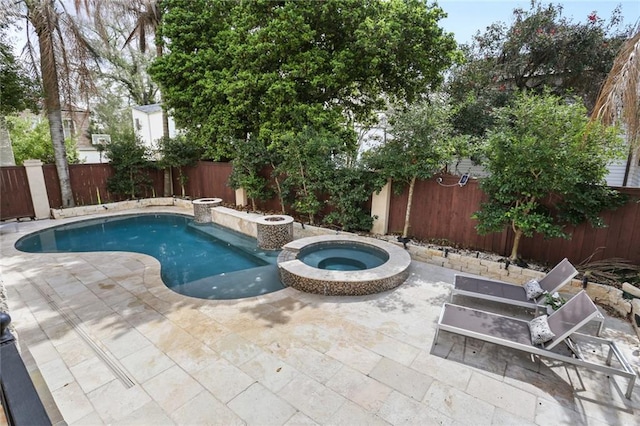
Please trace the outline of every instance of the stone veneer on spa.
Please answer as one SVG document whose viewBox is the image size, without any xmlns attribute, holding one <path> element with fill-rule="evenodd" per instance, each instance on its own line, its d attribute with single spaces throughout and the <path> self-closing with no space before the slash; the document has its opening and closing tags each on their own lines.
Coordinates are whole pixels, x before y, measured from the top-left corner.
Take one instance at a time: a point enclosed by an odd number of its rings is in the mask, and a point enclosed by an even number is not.
<svg viewBox="0 0 640 426">
<path fill-rule="evenodd" d="M 286 244 L 278 257 L 278 264 L 281 280 L 283 284 L 305 292 L 326 295 L 364 295 L 382 292 L 395 288 L 404 282 L 408 277 L 411 258 L 408 252 L 401 248 L 389 243 L 374 239 L 348 235 L 324 235 L 299 239 Z M 375 268 L 353 271 L 324 270 L 310 266 L 297 259 L 300 251 L 314 245 L 331 244 L 341 244 L 372 246 L 387 253 L 389 258 L 386 262 Z"/>
</svg>

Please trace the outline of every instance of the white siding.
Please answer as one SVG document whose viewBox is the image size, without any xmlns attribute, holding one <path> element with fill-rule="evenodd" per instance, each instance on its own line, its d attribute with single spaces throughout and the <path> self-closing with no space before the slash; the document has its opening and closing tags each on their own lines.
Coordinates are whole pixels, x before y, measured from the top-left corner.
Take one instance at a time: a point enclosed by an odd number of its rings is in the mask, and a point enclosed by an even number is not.
<svg viewBox="0 0 640 426">
<path fill-rule="evenodd" d="M 608 165 L 609 172 L 606 177 L 606 181 L 608 186 L 622 186 L 625 170 L 626 164 L 626 160 L 620 160 L 612 163 Z"/>
<path fill-rule="evenodd" d="M 132 108 L 132 114 L 134 129 L 145 145 L 151 148 L 157 148 L 157 141 L 163 137 L 162 112 L 158 111 L 148 113 Z M 175 137 L 176 133 L 175 128 L 175 124 L 171 116 L 169 119 L 169 137 Z"/>
</svg>

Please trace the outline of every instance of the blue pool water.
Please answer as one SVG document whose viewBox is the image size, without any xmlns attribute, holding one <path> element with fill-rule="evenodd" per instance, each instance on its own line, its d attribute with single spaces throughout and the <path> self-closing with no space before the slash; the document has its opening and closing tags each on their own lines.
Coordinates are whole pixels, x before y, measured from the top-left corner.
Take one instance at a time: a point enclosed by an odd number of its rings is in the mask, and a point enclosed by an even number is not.
<svg viewBox="0 0 640 426">
<path fill-rule="evenodd" d="M 257 247 L 256 240 L 214 224 L 194 224 L 191 217 L 174 214 L 137 214 L 87 220 L 51 228 L 28 235 L 17 241 L 16 248 L 24 252 L 41 253 L 115 251 L 126 251 L 146 254 L 154 257 L 160 262 L 162 279 L 166 286 L 179 293 L 194 297 L 209 299 L 234 299 L 254 296 L 279 290 L 284 288 L 279 280 L 276 263 L 278 253 L 261 251 Z"/>
<path fill-rule="evenodd" d="M 316 268 L 328 270 L 351 271 L 355 271 L 369 269 L 380 266 L 388 260 L 388 254 L 384 251 L 368 245 L 347 243 L 322 243 L 315 244 L 303 249 L 298 256 L 299 260 L 308 265 Z"/>
</svg>

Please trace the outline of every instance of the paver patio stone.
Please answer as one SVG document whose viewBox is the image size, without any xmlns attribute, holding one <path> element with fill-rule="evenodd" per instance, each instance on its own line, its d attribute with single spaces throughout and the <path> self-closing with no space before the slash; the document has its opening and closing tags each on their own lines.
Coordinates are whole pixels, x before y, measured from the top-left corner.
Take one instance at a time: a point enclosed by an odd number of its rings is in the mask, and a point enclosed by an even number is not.
<svg viewBox="0 0 640 426">
<path fill-rule="evenodd" d="M 342 298 L 303 293 L 290 288 L 252 298 L 220 301 L 188 298 L 169 290 L 161 281 L 159 262 L 148 256 L 135 253 L 62 253 L 41 255 L 18 252 L 13 246 L 18 235 L 65 221 L 37 221 L 21 224 L 19 233 L 2 234 L 0 240 L 2 277 L 5 284 L 13 321 L 38 385 L 44 393 L 50 392 L 66 424 L 232 424 L 281 425 L 327 424 L 462 425 L 636 424 L 640 409 L 640 382 L 636 384 L 631 400 L 624 399 L 622 378 L 608 379 L 603 374 L 546 360 L 533 362 L 528 354 L 442 332 L 436 346 L 432 347 L 436 322 L 443 302 L 448 301 L 455 271 L 413 261 L 408 281 L 393 291 L 360 297 Z M 632 365 L 640 365 L 639 343 L 629 324 L 607 316 L 605 335 L 617 341 Z M 135 381 L 130 388 L 125 378 L 113 379 L 109 375 L 123 372 Z M 116 363 L 123 371 L 107 369 L 107 361 Z M 171 207 L 140 211 L 185 211 Z"/>
<path fill-rule="evenodd" d="M 173 421 L 180 425 L 202 425 L 239 426 L 245 424 L 242 419 L 235 414 L 231 409 L 207 392 L 202 392 L 170 414 Z"/>
<path fill-rule="evenodd" d="M 371 377 L 411 398 L 421 401 L 434 379 L 392 360 L 383 357 L 370 374 Z"/>
<path fill-rule="evenodd" d="M 148 345 L 136 351 L 121 359 L 120 362 L 126 369 L 131 376 L 140 384 L 142 384 L 164 371 L 176 365 L 172 360 L 156 347 L 149 343 Z"/>
<path fill-rule="evenodd" d="M 279 396 L 320 424 L 326 424 L 333 415 L 347 400 L 342 396 L 313 379 L 303 374 L 299 374 L 282 388 L 278 393 Z"/>
<path fill-rule="evenodd" d="M 470 395 L 517 415 L 527 420 L 533 421 L 534 417 L 536 402 L 537 398 L 532 394 L 516 388 L 502 381 L 496 380 L 490 377 L 482 376 L 478 372 L 473 372 L 466 392 Z"/>
<path fill-rule="evenodd" d="M 282 398 L 273 393 L 259 383 L 255 383 L 227 404 L 237 415 L 245 421 L 247 425 L 261 425 L 265 424 L 274 425 L 281 425 L 288 421 L 296 412 L 295 408 Z"/>
<path fill-rule="evenodd" d="M 150 396 L 138 385 L 127 389 L 119 380 L 114 380 L 87 394 L 88 399 L 105 423 L 115 423 L 143 406 L 152 400 Z M 66 417 L 66 411 L 60 406 L 61 413 Z"/>
<path fill-rule="evenodd" d="M 160 405 L 168 412 L 171 413 L 204 390 L 201 384 L 185 372 L 179 367 L 174 365 L 156 375 L 141 385 L 145 391 Z"/>
<path fill-rule="evenodd" d="M 495 410 L 495 405 L 491 404 L 448 385 L 445 382 L 435 381 L 429 389 L 423 401 L 427 406 L 431 407 L 453 419 L 464 424 L 490 424 Z"/>
<path fill-rule="evenodd" d="M 240 369 L 223 358 L 219 358 L 197 372 L 198 381 L 216 398 L 224 403 L 228 402 L 246 389 L 256 381 Z"/>
<path fill-rule="evenodd" d="M 394 390 L 389 396 L 377 414 L 390 424 L 400 426 L 427 425 L 442 425 L 446 426 L 454 424 L 454 420 L 442 413 Z"/>
<path fill-rule="evenodd" d="M 380 409 L 386 399 L 393 389 L 362 373 L 345 366 L 325 385 L 339 394 L 363 408 L 368 412 L 375 413 Z"/>
<path fill-rule="evenodd" d="M 52 391 L 52 396 L 53 395 L 60 411 L 64 416 L 65 421 L 70 424 L 94 412 L 94 408 L 87 396 L 76 382 L 71 382 L 68 385 Z"/>
</svg>

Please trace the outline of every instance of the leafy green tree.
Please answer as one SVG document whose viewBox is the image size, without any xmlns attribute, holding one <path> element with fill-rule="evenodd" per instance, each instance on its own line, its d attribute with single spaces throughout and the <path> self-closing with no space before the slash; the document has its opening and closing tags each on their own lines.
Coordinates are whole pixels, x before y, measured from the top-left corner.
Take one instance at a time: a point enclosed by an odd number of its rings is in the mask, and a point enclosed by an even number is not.
<svg viewBox="0 0 640 426">
<path fill-rule="evenodd" d="M 54 164 L 55 157 L 47 120 L 38 118 L 37 122 L 28 118 L 10 116 L 7 121 L 11 138 L 16 165 L 22 165 L 25 159 L 38 159 L 47 164 Z M 65 140 L 67 160 L 68 164 L 74 164 L 79 162 L 79 157 L 75 141 L 69 138 Z"/>
<path fill-rule="evenodd" d="M 451 64 L 456 46 L 452 35 L 444 33 L 436 24 L 444 15 L 441 9 L 419 0 L 384 0 L 271 1 L 213 2 L 202 0 L 166 0 L 163 4 L 162 34 L 168 42 L 168 53 L 155 61 L 150 72 L 160 84 L 168 107 L 172 109 L 177 124 L 193 132 L 193 137 L 215 148 L 216 158 L 234 157 L 230 141 L 239 139 L 278 144 L 280 138 L 289 138 L 292 131 L 298 133 L 305 127 L 317 129 L 352 126 L 354 121 L 364 121 L 374 111 L 381 109 L 387 101 L 415 99 L 441 80 L 441 72 Z"/>
<path fill-rule="evenodd" d="M 201 146 L 182 135 L 172 138 L 162 138 L 159 142 L 159 152 L 161 156 L 159 163 L 161 167 L 169 168 L 173 167 L 178 169 L 179 177 L 178 177 L 181 187 L 182 198 L 186 196 L 185 188 L 188 178 L 184 173 L 183 167 L 195 165 L 202 155 L 203 151 Z"/>
<path fill-rule="evenodd" d="M 392 138 L 387 138 L 387 142 L 372 150 L 365 153 L 364 160 L 368 167 L 379 172 L 385 179 L 389 178 L 398 183 L 398 187 L 405 185 L 409 186 L 405 220 L 402 237 L 408 237 L 414 186 L 417 179 L 428 179 L 441 170 L 452 160 L 456 145 L 450 121 L 450 108 L 444 100 L 435 97 L 429 101 L 424 101 L 410 106 L 406 109 L 393 112 L 390 118 Z"/>
<path fill-rule="evenodd" d="M 233 167 L 232 172 L 229 178 L 230 185 L 235 189 L 243 188 L 247 192 L 247 196 L 251 203 L 252 209 L 256 211 L 256 200 L 266 200 L 271 194 L 267 187 L 268 180 L 259 173 L 264 169 L 271 164 L 269 158 L 266 146 L 258 142 L 241 140 L 236 140 L 233 144 L 233 148 L 236 154 L 232 162 Z M 282 206 L 282 213 L 284 213 L 284 206 Z"/>
<path fill-rule="evenodd" d="M 568 237 L 564 225 L 588 221 L 594 226 L 604 226 L 599 214 L 603 209 L 615 206 L 619 201 L 616 191 L 606 188 L 604 178 L 607 172 L 606 164 L 620 154 L 620 140 L 616 128 L 606 128 L 596 122 L 589 124 L 586 109 L 578 97 L 569 102 L 562 98 L 548 94 L 540 95 L 522 93 L 517 97 L 512 107 L 506 107 L 496 111 L 497 126 L 488 136 L 486 155 L 486 167 L 490 175 L 481 181 L 481 186 L 488 196 L 488 200 L 474 216 L 478 221 L 477 230 L 483 234 L 502 231 L 507 227 L 512 227 L 514 238 L 510 258 L 516 261 L 521 238 L 539 233 L 547 237 Z"/>
<path fill-rule="evenodd" d="M 316 223 L 315 218 L 324 205 L 322 198 L 326 183 L 332 178 L 333 172 L 337 165 L 336 160 L 344 150 L 343 134 L 333 133 L 323 129 L 319 130 L 306 126 L 300 133 L 292 132 L 282 137 L 279 152 L 281 159 L 274 172 L 276 176 L 280 178 L 283 193 L 292 196 L 292 207 L 296 212 L 307 215 L 312 226 Z"/>
<path fill-rule="evenodd" d="M 100 81 L 98 86 L 102 94 L 94 100 L 91 106 L 91 117 L 89 129 L 89 133 L 99 133 L 112 135 L 112 139 L 126 137 L 130 137 L 134 134 L 133 123 L 131 117 L 131 108 L 123 103 L 123 98 L 126 97 L 125 93 L 122 89 L 105 86 Z"/>
<path fill-rule="evenodd" d="M 14 154 L 11 148 L 11 141 L 6 122 L 6 116 L 12 113 L 23 111 L 28 108 L 35 111 L 37 109 L 36 102 L 38 90 L 34 81 L 28 77 L 28 74 L 22 65 L 16 60 L 9 42 L 5 39 L 6 23 L 0 20 L 0 164 L 5 165 L 14 165 L 15 161 Z"/>
<path fill-rule="evenodd" d="M 383 186 L 385 182 L 381 181 L 381 177 L 377 174 L 360 167 L 341 167 L 335 169 L 331 178 L 325 181 L 325 190 L 329 197 L 327 202 L 332 208 L 331 212 L 324 218 L 324 223 L 341 227 L 344 231 L 370 231 L 373 223 L 373 218 L 370 213 L 365 207 L 373 192 Z"/>
<path fill-rule="evenodd" d="M 150 159 L 150 152 L 142 142 L 132 134 L 130 137 L 116 138 L 112 138 L 111 142 L 106 145 L 106 152 L 107 158 L 109 158 L 114 169 L 114 175 L 107 180 L 107 189 L 111 192 L 125 196 L 134 199 L 143 195 L 146 189 L 150 187 L 151 181 L 145 170 L 152 166 Z"/>
<path fill-rule="evenodd" d="M 532 90 L 539 94 L 548 91 L 560 96 L 580 96 L 589 109 L 593 106 L 601 85 L 610 69 L 616 54 L 626 37 L 626 31 L 619 28 L 621 12 L 617 8 L 607 22 L 594 12 L 577 23 L 563 16 L 561 5 L 546 4 L 533 0 L 529 11 L 518 8 L 513 10 L 513 23 L 509 26 L 500 22 L 494 23 L 482 33 L 478 33 L 471 44 L 463 47 L 465 62 L 453 68 L 447 89 L 454 103 L 463 105 L 453 119 L 458 132 L 481 137 L 494 124 L 493 109 L 507 106 L 518 91 Z"/>
</svg>

